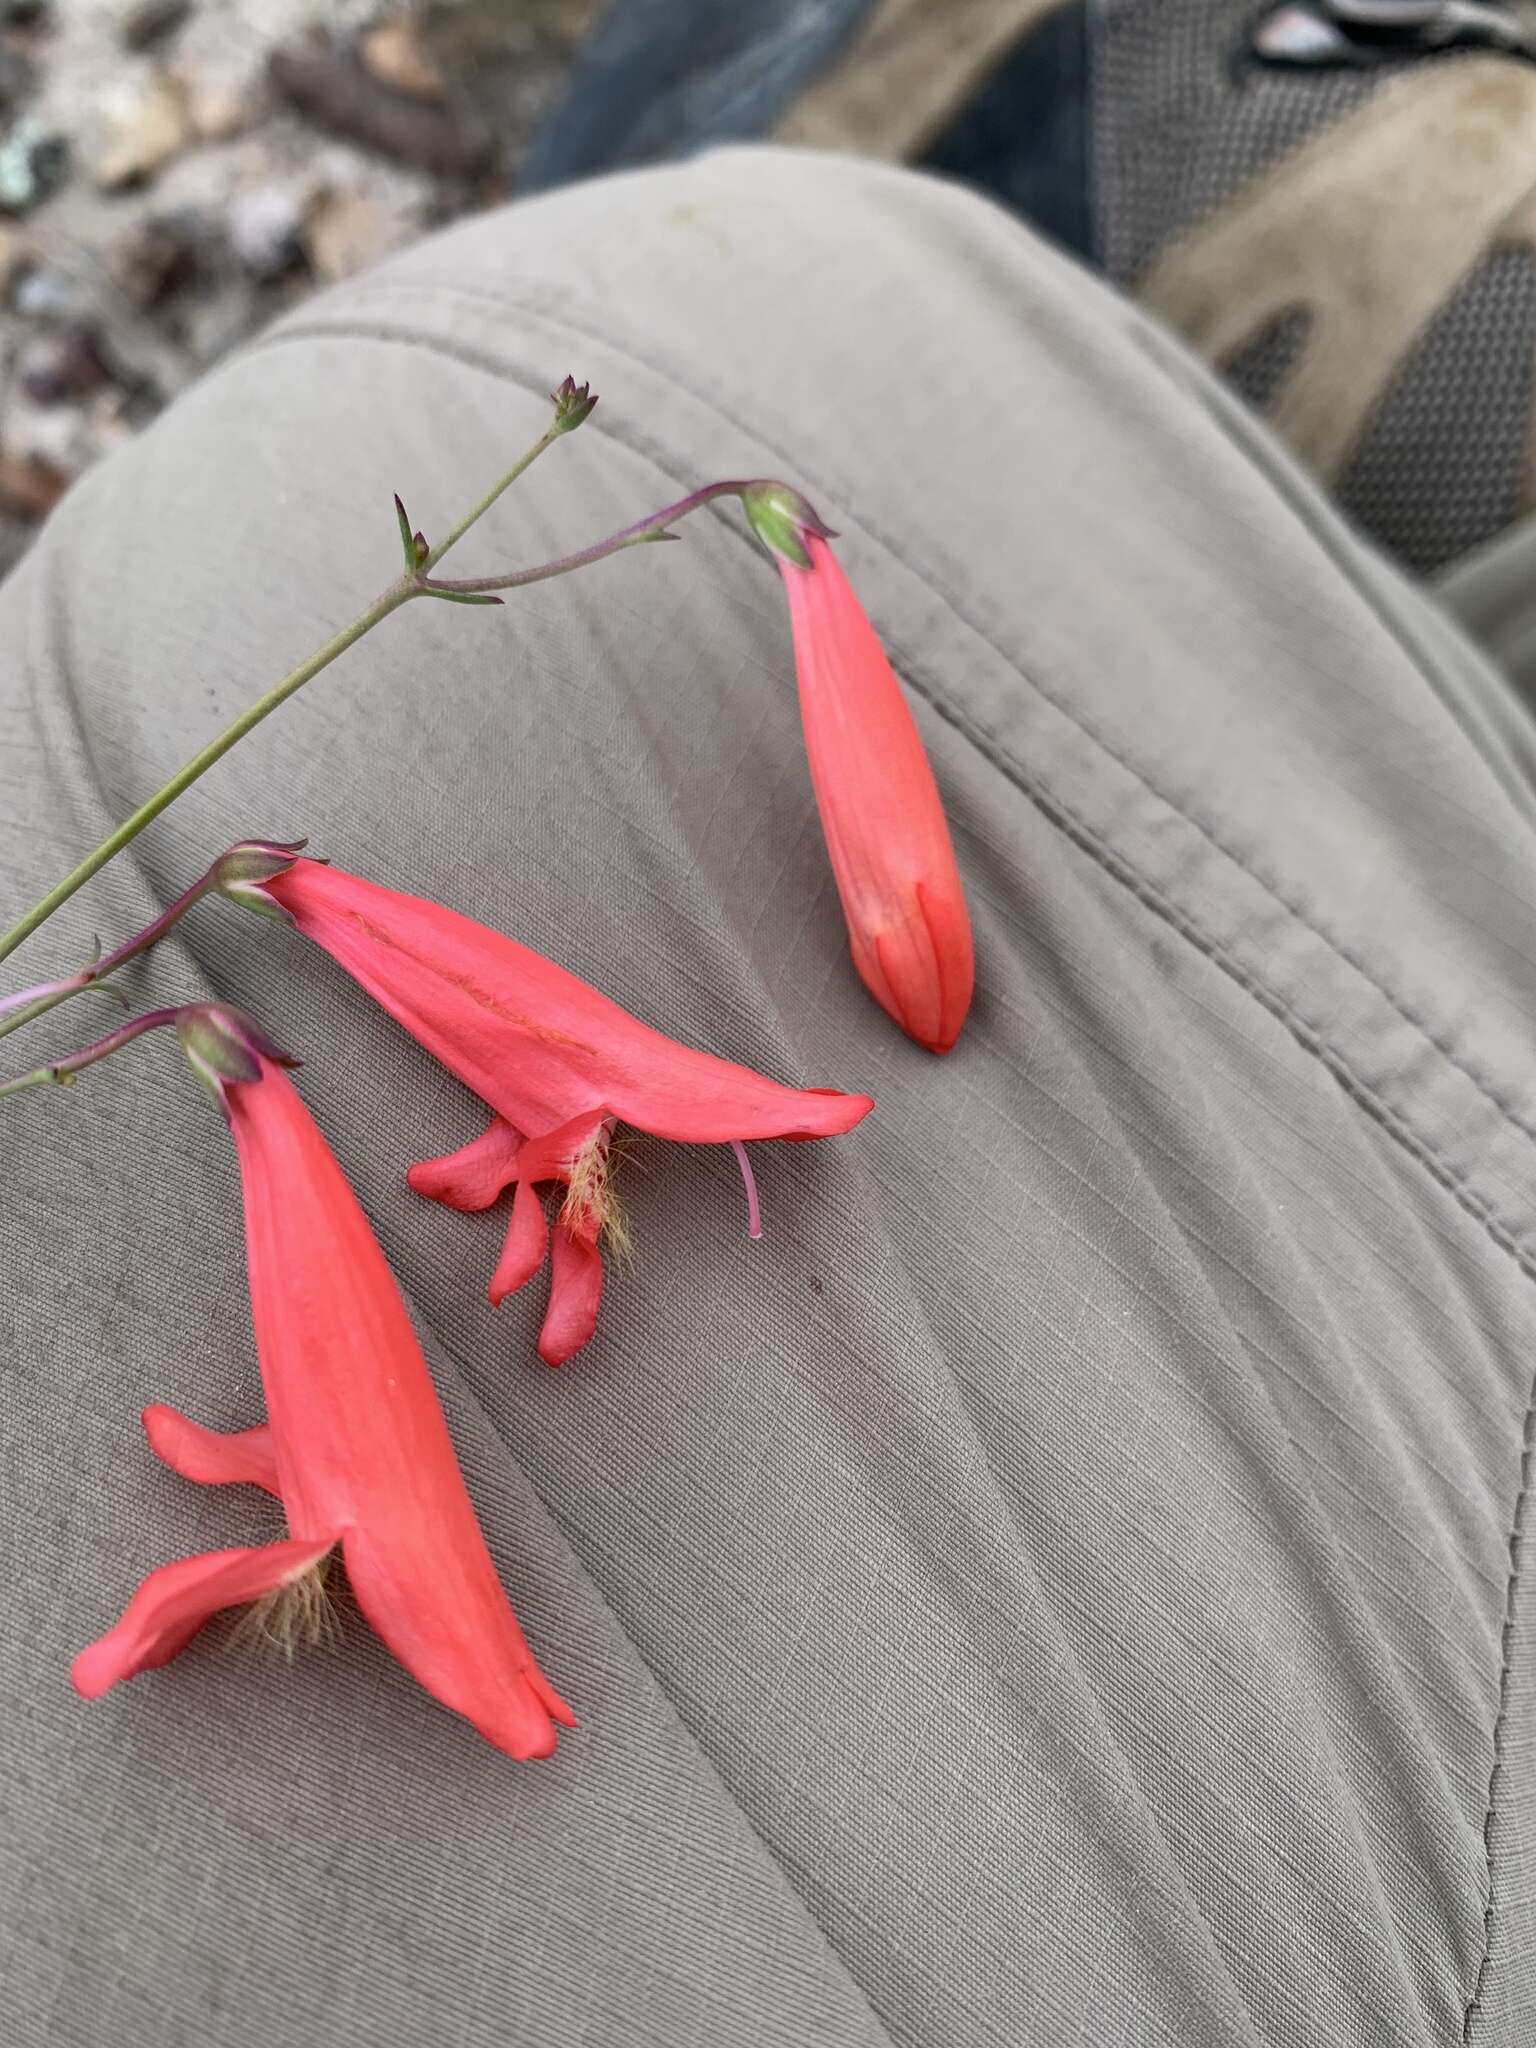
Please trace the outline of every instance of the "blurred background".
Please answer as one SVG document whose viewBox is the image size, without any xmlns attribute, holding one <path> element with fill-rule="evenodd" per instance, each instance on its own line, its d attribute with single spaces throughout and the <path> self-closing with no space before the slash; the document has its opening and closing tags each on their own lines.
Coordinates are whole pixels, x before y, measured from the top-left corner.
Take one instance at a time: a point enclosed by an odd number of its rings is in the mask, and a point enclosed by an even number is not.
<svg viewBox="0 0 1536 2048">
<path fill-rule="evenodd" d="M 606 170 L 674 158 L 723 141 L 767 138 L 919 165 L 974 185 L 1124 290 L 1212 361 L 1384 550 L 1418 576 L 1444 571 L 1536 507 L 1536 22 L 1531 6 L 1464 0 L 701 0 L 0 0 L 0 570 L 12 563 L 70 481 L 279 312 L 460 214 Z"/>
</svg>

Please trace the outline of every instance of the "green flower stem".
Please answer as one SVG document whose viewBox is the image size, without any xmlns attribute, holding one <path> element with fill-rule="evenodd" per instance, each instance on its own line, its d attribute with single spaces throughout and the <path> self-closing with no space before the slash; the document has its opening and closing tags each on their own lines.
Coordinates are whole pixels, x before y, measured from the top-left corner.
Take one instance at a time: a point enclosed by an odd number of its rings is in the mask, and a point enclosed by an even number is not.
<svg viewBox="0 0 1536 2048">
<path fill-rule="evenodd" d="M 0 940 L 0 961 L 9 955 L 254 727 L 391 613 L 419 593 L 414 580 L 404 575 L 352 623 L 266 693 L 124 821 Z"/>
<path fill-rule="evenodd" d="M 407 572 L 357 618 L 263 696 L 144 803 L 0 939 L 0 962 L 5 959 L 254 727 L 394 611 L 423 592 L 423 578 L 560 435 L 569 428 L 551 427 L 422 561 L 416 573 Z M 9 1030 L 45 1012 L 33 1005 L 23 1017 L 8 1020 Z"/>
<path fill-rule="evenodd" d="M 433 579 L 429 572 L 551 444 L 571 428 L 558 420 L 440 543 L 423 554 L 366 611 L 265 694 L 141 806 L 0 939 L 0 962 L 6 958 L 255 726 L 394 611 L 418 596 L 470 599 L 568 574 L 633 546 L 674 538 L 669 529 L 676 521 L 722 497 L 763 493 L 771 480 L 727 480 L 705 486 L 661 510 L 573 554 L 528 569 L 486 578 L 454 580 Z M 99 976 L 81 974 L 70 987 L 40 984 L 35 1002 L 13 997 L 14 1012 L 0 1021 L 0 1036 L 38 1017 L 87 986 L 100 986 Z M 34 1083 L 36 1076 L 25 1076 L 0 1091 Z M 402 510 L 402 535 L 409 541 L 410 531 Z"/>
<path fill-rule="evenodd" d="M 557 425 L 550 428 L 541 438 L 468 514 L 453 528 L 445 539 L 429 550 L 420 565 L 421 575 L 427 574 L 549 447 L 568 430 Z"/>
</svg>

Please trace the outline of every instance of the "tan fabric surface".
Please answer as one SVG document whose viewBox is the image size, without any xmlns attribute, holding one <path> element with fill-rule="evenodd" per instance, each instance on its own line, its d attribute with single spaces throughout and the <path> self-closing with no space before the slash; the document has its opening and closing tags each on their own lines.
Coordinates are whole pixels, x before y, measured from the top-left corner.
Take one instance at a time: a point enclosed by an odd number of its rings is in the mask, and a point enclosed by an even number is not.
<svg viewBox="0 0 1536 2048">
<path fill-rule="evenodd" d="M 1435 581 L 1437 598 L 1510 677 L 1524 704 L 1536 711 L 1536 518 L 1528 518 L 1462 559 Z"/>
<path fill-rule="evenodd" d="M 558 375 L 591 376 L 604 403 L 463 549 L 464 570 L 575 546 L 710 475 L 780 472 L 813 495 L 913 694 L 973 898 L 981 993 L 962 1047 L 938 1063 L 893 1033 L 850 972 L 803 767 L 777 579 L 731 514 L 487 614 L 416 606 L 269 724 L 16 965 L 38 974 L 139 919 L 236 835 L 305 833 L 345 865 L 449 901 L 557 957 L 662 1028 L 791 1080 L 869 1088 L 878 1111 L 838 1145 L 758 1148 L 768 1235 L 748 1244 L 729 1155 L 644 1147 L 627 1190 L 637 1246 L 591 1349 L 558 1375 L 532 1358 L 541 1299 L 484 1305 L 498 1228 L 416 1203 L 403 1167 L 472 1134 L 476 1106 L 297 939 L 210 908 L 140 978 L 145 1001 L 221 990 L 304 1053 L 303 1093 L 340 1152 L 415 1308 L 494 1552 L 542 1663 L 583 1720 L 550 1764 L 519 1769 L 438 1708 L 356 1627 L 337 1653 L 266 1671 L 208 1641 L 94 1707 L 67 1692 L 67 1663 L 155 1562 L 270 1528 L 259 1504 L 157 1470 L 134 1419 L 154 1399 L 224 1427 L 257 1419 L 233 1165 L 217 1121 L 162 1045 L 63 1095 L 7 1106 L 0 1250 L 8 1597 L 0 1614 L 0 1983 L 20 2048 L 756 2043 L 1228 2048 L 1528 2047 L 1536 2024 L 1536 1619 L 1523 1578 L 1536 1304 L 1536 856 L 1528 788 L 1485 705 L 1501 686 L 1442 621 L 1359 551 L 1252 424 L 1140 318 L 972 198 L 876 168 L 743 151 L 481 219 L 325 299 L 207 382 L 72 496 L 0 604 L 0 895 L 15 908 L 393 572 L 392 489 L 435 534 L 539 428 Z"/>
</svg>

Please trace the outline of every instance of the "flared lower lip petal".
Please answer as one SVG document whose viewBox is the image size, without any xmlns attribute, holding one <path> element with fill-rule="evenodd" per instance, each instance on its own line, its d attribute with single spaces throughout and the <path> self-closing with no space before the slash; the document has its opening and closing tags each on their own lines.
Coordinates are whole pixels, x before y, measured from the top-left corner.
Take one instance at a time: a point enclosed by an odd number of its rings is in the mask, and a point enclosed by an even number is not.
<svg viewBox="0 0 1536 2048">
<path fill-rule="evenodd" d="M 224 1609 L 246 1605 L 303 1578 L 337 1543 L 335 1534 L 316 1540 L 291 1539 L 265 1546 L 228 1549 L 177 1560 L 146 1575 L 115 1627 L 75 1657 L 71 1675 L 75 1690 L 88 1699 L 97 1698 L 118 1683 L 166 1663 L 179 1654 L 210 1619 Z"/>
<path fill-rule="evenodd" d="M 603 1288 L 603 1263 L 597 1245 L 585 1235 L 557 1222 L 550 1236 L 551 1279 L 549 1301 L 538 1343 L 539 1356 L 550 1366 L 560 1366 L 584 1347 L 594 1334 Z"/>
<path fill-rule="evenodd" d="M 482 1134 L 451 1154 L 417 1163 L 407 1174 L 408 1185 L 418 1194 L 462 1211 L 475 1212 L 493 1205 L 514 1175 L 523 1135 L 497 1115 Z"/>
</svg>

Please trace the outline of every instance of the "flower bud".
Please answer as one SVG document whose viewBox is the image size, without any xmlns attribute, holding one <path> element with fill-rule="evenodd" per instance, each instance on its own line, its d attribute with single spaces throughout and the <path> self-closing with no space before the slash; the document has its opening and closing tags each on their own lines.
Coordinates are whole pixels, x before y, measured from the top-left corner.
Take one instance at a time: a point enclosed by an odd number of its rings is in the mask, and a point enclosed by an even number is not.
<svg viewBox="0 0 1536 2048">
<path fill-rule="evenodd" d="M 211 866 L 209 876 L 213 890 L 235 903 L 265 917 L 292 923 L 287 915 L 259 886 L 287 872 L 308 843 L 306 838 L 295 842 L 246 841 L 233 846 Z"/>
<path fill-rule="evenodd" d="M 569 374 L 550 396 L 556 407 L 555 431 L 561 433 L 573 431 L 588 418 L 598 402 L 596 394 L 589 395 L 589 383 L 576 385 L 573 377 Z"/>
<path fill-rule="evenodd" d="M 807 535 L 824 539 L 835 537 L 798 490 L 774 479 L 762 479 L 742 487 L 741 502 L 755 533 L 776 557 L 804 570 L 811 565 L 806 543 Z"/>
<path fill-rule="evenodd" d="M 807 759 L 856 970 L 872 995 L 909 1036 L 934 1053 L 947 1053 L 958 1039 L 972 1000 L 974 969 L 972 930 L 940 795 L 920 734 L 883 647 L 820 528 L 806 523 L 797 494 L 776 485 L 763 499 L 754 524 L 776 550 L 789 604 Z M 777 544 L 782 522 L 792 520 L 803 563 Z"/>
</svg>

